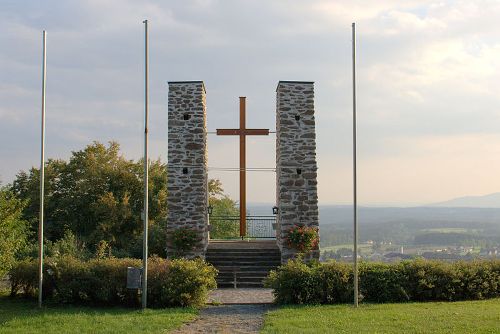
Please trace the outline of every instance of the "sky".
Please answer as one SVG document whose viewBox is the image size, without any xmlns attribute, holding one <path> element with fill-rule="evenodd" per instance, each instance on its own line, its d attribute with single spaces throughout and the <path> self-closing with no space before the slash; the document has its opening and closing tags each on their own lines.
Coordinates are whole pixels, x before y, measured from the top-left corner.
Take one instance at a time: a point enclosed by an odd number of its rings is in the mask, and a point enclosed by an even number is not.
<svg viewBox="0 0 500 334">
<path fill-rule="evenodd" d="M 207 92 L 208 130 L 238 127 L 238 96 L 247 96 L 247 127 L 275 129 L 275 89 L 279 80 L 314 81 L 316 117 L 319 203 L 324 204 L 348 204 L 352 202 L 352 121 L 351 22 L 357 23 L 358 156 L 359 202 L 366 205 L 414 205 L 438 202 L 465 195 L 481 195 L 500 191 L 500 93 L 500 1 L 467 1 L 384 0 L 376 1 L 242 1 L 232 0 L 140 1 L 134 0 L 42 1 L 2 0 L 0 5 L 0 179 L 4 185 L 11 182 L 19 171 L 39 166 L 42 30 L 47 30 L 47 82 L 46 157 L 66 159 L 95 140 L 105 142 L 117 140 L 127 158 L 141 158 L 143 147 L 143 19 L 149 19 L 150 67 L 150 156 L 167 161 L 167 81 L 204 80 Z M 238 138 L 209 136 L 208 154 L 210 167 L 238 167 Z M 275 136 L 248 138 L 247 167 L 275 167 Z M 271 172 L 248 172 L 248 202 L 275 203 L 275 174 Z M 227 193 L 237 200 L 238 173 L 210 171 L 209 177 L 221 179 Z"/>
</svg>

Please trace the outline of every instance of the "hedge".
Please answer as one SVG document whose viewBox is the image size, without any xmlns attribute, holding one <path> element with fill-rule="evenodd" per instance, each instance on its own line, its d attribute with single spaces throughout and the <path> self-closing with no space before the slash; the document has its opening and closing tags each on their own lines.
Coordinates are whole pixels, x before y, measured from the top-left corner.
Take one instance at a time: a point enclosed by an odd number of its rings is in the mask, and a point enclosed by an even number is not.
<svg viewBox="0 0 500 334">
<path fill-rule="evenodd" d="M 381 263 L 361 263 L 359 269 L 360 299 L 367 302 L 383 303 L 388 302 L 426 301 L 449 301 L 472 300 L 500 297 L 500 260 L 489 260 L 451 263 L 436 261 L 419 260 L 415 260 L 389 264 Z M 353 275 L 352 264 L 342 263 L 334 261 L 323 263 L 316 262 L 304 263 L 298 260 L 292 260 L 271 272 L 265 282 L 266 286 L 272 288 L 277 303 L 284 304 L 318 304 L 351 303 L 353 296 Z"/>
<path fill-rule="evenodd" d="M 109 258 L 84 261 L 68 256 L 56 258 L 47 258 L 44 262 L 44 282 L 43 291 L 44 299 L 53 302 L 62 303 L 101 305 L 105 306 L 118 305 L 137 306 L 141 304 L 138 290 L 130 290 L 126 288 L 127 274 L 127 267 L 141 267 L 141 260 Z M 191 260 L 181 259 L 168 260 L 154 257 L 149 260 L 148 267 L 148 307 L 202 306 L 206 301 L 209 290 L 216 288 L 217 269 L 200 259 Z M 23 260 L 16 265 L 10 270 L 11 296 L 22 295 L 34 298 L 38 289 L 37 262 L 32 260 Z"/>
</svg>

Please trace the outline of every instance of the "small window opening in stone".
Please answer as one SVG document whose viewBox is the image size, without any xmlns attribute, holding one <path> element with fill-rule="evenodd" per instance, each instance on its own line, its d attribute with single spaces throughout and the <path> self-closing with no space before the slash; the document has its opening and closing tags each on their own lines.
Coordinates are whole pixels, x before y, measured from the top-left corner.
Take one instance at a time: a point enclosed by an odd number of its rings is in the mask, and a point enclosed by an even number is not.
<svg viewBox="0 0 500 334">
<path fill-rule="evenodd" d="M 301 168 L 297 168 L 296 171 L 298 175 L 301 175 L 302 171 Z"/>
<path fill-rule="evenodd" d="M 183 116 L 184 121 L 185 120 L 189 120 L 191 117 L 191 115 L 187 113 L 186 112 Z"/>
<path fill-rule="evenodd" d="M 188 174 L 188 168 L 184 167 L 182 170 L 183 174 Z"/>
<path fill-rule="evenodd" d="M 300 120 L 300 115 L 295 115 L 295 120 L 298 121 Z"/>
</svg>

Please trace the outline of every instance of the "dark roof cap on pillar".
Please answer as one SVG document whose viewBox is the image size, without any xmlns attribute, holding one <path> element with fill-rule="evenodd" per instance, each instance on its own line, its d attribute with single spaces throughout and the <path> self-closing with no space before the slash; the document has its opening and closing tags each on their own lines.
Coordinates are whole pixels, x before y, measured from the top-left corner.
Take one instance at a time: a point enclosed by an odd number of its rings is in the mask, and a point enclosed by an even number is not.
<svg viewBox="0 0 500 334">
<path fill-rule="evenodd" d="M 168 84 L 182 84 L 197 83 L 201 83 L 203 88 L 203 90 L 206 94 L 206 89 L 203 81 L 199 80 L 197 81 L 168 81 Z"/>
<path fill-rule="evenodd" d="M 314 84 L 314 81 L 290 81 L 282 80 L 280 81 L 279 81 L 277 86 L 276 91 L 278 91 L 280 84 L 284 83 L 301 84 Z"/>
</svg>

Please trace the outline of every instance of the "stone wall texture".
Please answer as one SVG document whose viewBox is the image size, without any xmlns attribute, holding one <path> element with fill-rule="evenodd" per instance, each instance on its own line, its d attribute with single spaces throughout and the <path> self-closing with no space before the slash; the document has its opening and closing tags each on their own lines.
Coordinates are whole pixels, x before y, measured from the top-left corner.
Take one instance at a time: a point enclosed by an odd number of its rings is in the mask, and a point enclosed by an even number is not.
<svg viewBox="0 0 500 334">
<path fill-rule="evenodd" d="M 206 94 L 204 84 L 201 80 L 194 82 L 169 82 L 168 103 L 168 177 L 167 186 L 168 190 L 167 205 L 168 210 L 167 233 L 167 251 L 170 256 L 175 252 L 171 243 L 172 232 L 177 229 L 188 228 L 197 232 L 199 242 L 193 251 L 186 255 L 187 257 L 204 256 L 208 243 L 208 223 L 207 208 L 208 204 L 207 193 L 207 154 L 206 121 Z"/>
<path fill-rule="evenodd" d="M 314 82 L 280 81 L 277 88 L 276 122 L 277 136 L 276 141 L 277 205 L 279 209 L 277 229 L 277 237 L 282 255 L 282 263 L 296 255 L 296 250 L 289 247 L 285 241 L 288 230 L 294 226 L 300 226 L 319 227 L 318 211 L 317 182 L 317 174 L 314 103 Z M 311 252 L 310 257 L 319 259 L 319 248 Z"/>
</svg>

